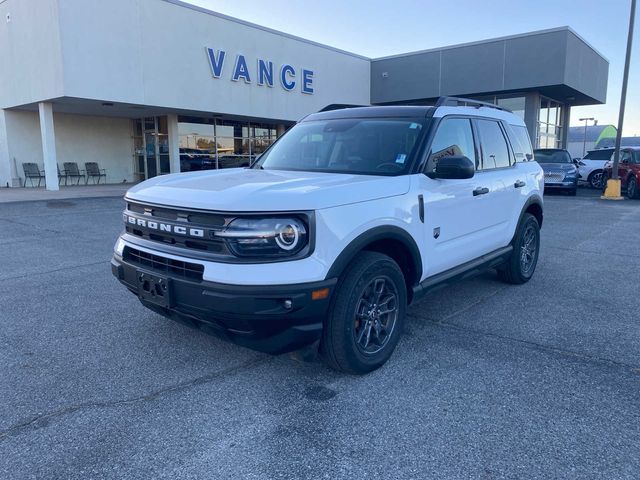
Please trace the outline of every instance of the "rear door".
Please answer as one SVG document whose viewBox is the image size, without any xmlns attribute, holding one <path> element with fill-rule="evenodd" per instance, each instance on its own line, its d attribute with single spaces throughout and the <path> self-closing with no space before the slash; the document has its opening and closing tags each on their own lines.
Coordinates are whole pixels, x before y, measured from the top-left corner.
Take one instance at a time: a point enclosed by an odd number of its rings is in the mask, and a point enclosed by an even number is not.
<svg viewBox="0 0 640 480">
<path fill-rule="evenodd" d="M 495 249 L 496 241 L 492 231 L 497 221 L 494 200 L 496 191 L 503 186 L 489 174 L 484 173 L 481 169 L 481 156 L 470 118 L 456 116 L 443 118 L 439 124 L 427 155 L 426 172 L 432 171 L 439 160 L 443 157 L 465 155 L 477 165 L 476 175 L 469 179 L 431 179 L 425 175 L 418 175 L 419 189 L 424 198 L 424 241 L 423 250 L 426 256 L 425 276 L 431 276 L 472 260 Z"/>
<path fill-rule="evenodd" d="M 521 178 L 515 167 L 515 159 L 506 136 L 505 127 L 500 121 L 491 119 L 477 118 L 474 122 L 481 145 L 482 169 L 478 176 L 486 177 L 486 183 L 491 185 L 491 192 L 487 196 L 486 210 L 482 213 L 487 216 L 490 227 L 487 231 L 487 244 L 492 251 L 507 245 L 511 239 L 511 221 L 518 212 L 520 188 L 524 187 L 526 178 Z"/>
</svg>

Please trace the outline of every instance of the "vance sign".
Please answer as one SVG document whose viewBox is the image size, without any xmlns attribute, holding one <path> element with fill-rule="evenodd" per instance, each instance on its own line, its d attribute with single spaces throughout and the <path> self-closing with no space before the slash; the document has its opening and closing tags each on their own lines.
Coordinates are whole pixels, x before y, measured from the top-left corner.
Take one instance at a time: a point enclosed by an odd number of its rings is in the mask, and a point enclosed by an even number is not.
<svg viewBox="0 0 640 480">
<path fill-rule="evenodd" d="M 258 58 L 254 68 L 250 68 L 244 55 L 238 54 L 231 70 L 230 79 L 237 82 L 242 81 L 249 84 L 254 82 L 258 85 L 272 87 L 278 83 L 284 90 L 289 91 L 299 88 L 302 93 L 309 94 L 314 94 L 313 81 L 314 71 L 307 69 L 298 69 L 288 63 L 274 67 L 274 62 Z M 213 78 L 219 78 L 230 68 L 224 64 L 229 62 L 227 53 L 223 50 L 215 50 L 209 47 L 205 47 Z"/>
</svg>

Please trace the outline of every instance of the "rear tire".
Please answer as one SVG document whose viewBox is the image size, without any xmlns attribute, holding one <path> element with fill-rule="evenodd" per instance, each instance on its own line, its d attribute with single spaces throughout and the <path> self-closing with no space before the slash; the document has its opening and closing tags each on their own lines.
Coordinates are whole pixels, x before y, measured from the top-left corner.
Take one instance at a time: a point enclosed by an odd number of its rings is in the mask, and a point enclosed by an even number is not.
<svg viewBox="0 0 640 480">
<path fill-rule="evenodd" d="M 627 184 L 626 195 L 628 199 L 634 199 L 638 197 L 638 185 L 635 176 L 632 176 L 628 179 Z"/>
<path fill-rule="evenodd" d="M 530 280 L 536 268 L 540 246 L 540 242 L 539 225 L 537 219 L 529 213 L 525 213 L 518 227 L 513 243 L 514 248 L 508 260 L 503 266 L 498 269 L 498 275 L 501 280 L 507 283 L 514 284 L 523 284 Z"/>
<path fill-rule="evenodd" d="M 407 295 L 405 279 L 397 263 L 388 256 L 375 252 L 363 251 L 357 255 L 339 279 L 328 315 L 324 325 L 320 349 L 321 354 L 328 365 L 338 371 L 355 374 L 364 374 L 379 368 L 391 357 L 403 330 L 407 304 Z"/>
</svg>

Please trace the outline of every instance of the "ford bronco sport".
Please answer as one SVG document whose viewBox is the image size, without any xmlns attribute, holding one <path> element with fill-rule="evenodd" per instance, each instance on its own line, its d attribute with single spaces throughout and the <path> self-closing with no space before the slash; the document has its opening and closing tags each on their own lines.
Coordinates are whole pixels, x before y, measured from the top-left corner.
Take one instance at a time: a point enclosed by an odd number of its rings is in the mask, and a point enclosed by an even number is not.
<svg viewBox="0 0 640 480">
<path fill-rule="evenodd" d="M 446 97 L 433 106 L 394 106 L 350 108 L 310 114 L 281 137 L 250 168 L 182 173 L 152 178 L 130 189 L 125 196 L 124 231 L 116 243 L 112 264 L 113 274 L 150 309 L 162 315 L 258 350 L 275 354 L 315 345 L 329 366 L 345 372 L 364 373 L 379 367 L 389 359 L 401 335 L 408 305 L 426 293 L 492 267 L 504 281 L 519 285 L 531 279 L 538 259 L 543 211 L 543 171 L 533 159 L 529 136 L 522 120 L 511 112 L 482 102 Z"/>
</svg>

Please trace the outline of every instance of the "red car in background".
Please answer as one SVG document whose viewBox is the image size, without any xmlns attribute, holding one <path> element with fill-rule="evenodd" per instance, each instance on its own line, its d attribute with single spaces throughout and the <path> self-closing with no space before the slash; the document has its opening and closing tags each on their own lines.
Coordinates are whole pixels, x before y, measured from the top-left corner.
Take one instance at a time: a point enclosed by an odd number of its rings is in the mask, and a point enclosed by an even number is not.
<svg viewBox="0 0 640 480">
<path fill-rule="evenodd" d="M 622 189 L 626 191 L 627 198 L 632 199 L 640 197 L 640 147 L 625 147 L 620 149 L 619 171 L 618 173 L 621 180 Z M 606 189 L 606 180 L 612 177 L 612 161 L 608 161 L 605 165 L 603 174 L 604 186 Z"/>
</svg>

